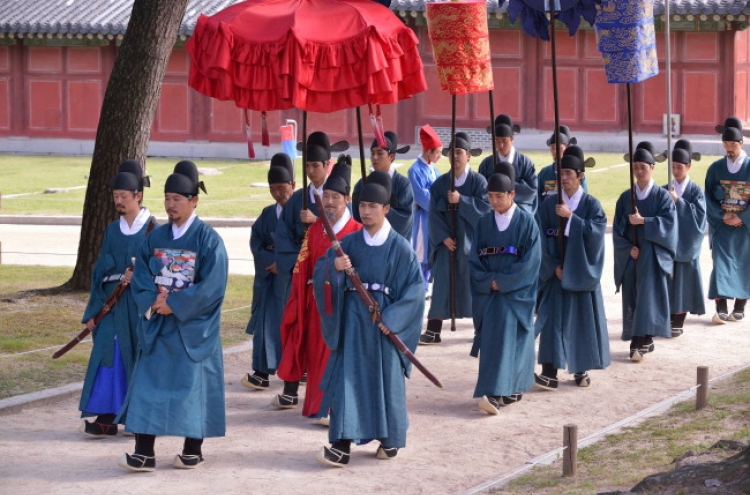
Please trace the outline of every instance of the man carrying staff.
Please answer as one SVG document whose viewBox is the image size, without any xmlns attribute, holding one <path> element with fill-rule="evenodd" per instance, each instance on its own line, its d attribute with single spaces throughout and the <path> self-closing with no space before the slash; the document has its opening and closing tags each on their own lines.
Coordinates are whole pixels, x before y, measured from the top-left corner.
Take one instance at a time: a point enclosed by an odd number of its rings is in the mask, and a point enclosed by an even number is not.
<svg viewBox="0 0 750 495">
<path fill-rule="evenodd" d="M 343 238 L 341 246 L 345 255 L 338 258 L 333 249 L 318 260 L 314 274 L 315 300 L 322 319 L 323 337 L 331 352 L 321 387 L 325 394 L 321 409 L 330 410 L 329 447 L 323 447 L 316 458 L 322 465 L 342 467 L 349 463 L 351 443 L 364 443 L 374 440 L 380 441 L 375 455 L 380 459 L 387 460 L 396 457 L 399 449 L 406 446 L 407 418 L 405 380 L 410 374 L 412 364 L 393 344 L 387 336 L 390 331 L 396 334 L 412 352 L 416 348 L 424 309 L 424 287 L 419 263 L 409 242 L 392 229 L 386 217 L 391 201 L 391 181 L 387 172 L 375 171 L 369 175 L 360 197 L 360 214 L 364 228 Z M 379 305 L 383 320 L 378 324 L 374 323 L 370 312 L 343 271 L 355 268 L 364 286 Z"/>
<path fill-rule="evenodd" d="M 282 351 L 278 374 L 284 381 L 284 391 L 275 396 L 271 404 L 280 409 L 295 408 L 298 404 L 298 390 L 303 374 L 307 371 L 307 388 L 302 415 L 318 419 L 321 424 L 328 424 L 328 410 L 319 411 L 322 397 L 319 385 L 328 360 L 329 352 L 322 337 L 320 318 L 314 299 L 311 283 L 315 263 L 332 244 L 324 229 L 322 220 L 318 219 L 307 231 L 298 259 L 293 271 L 291 292 L 283 313 L 281 328 Z M 323 186 L 322 207 L 338 239 L 361 229 L 362 225 L 353 219 L 348 207 L 350 199 L 351 158 L 343 154 L 334 166 Z"/>
<path fill-rule="evenodd" d="M 520 132 L 520 126 L 514 125 L 511 118 L 506 114 L 500 114 L 495 119 L 495 145 L 497 149 L 497 162 L 507 162 L 512 164 L 515 172 L 515 203 L 523 209 L 535 215 L 538 206 L 538 190 L 539 186 L 534 165 L 530 158 L 517 151 L 514 145 L 514 133 Z M 481 163 L 478 170 L 487 180 L 494 172 L 494 166 L 495 162 L 492 156 L 488 156 Z M 491 133 L 491 128 L 487 131 Z"/>
<path fill-rule="evenodd" d="M 391 206 L 388 215 L 388 220 L 394 230 L 411 242 L 414 219 L 414 197 L 409 179 L 398 173 L 394 165 L 396 154 L 402 154 L 408 152 L 409 146 L 398 148 L 398 138 L 394 132 L 385 131 L 386 146 L 381 148 L 376 139 L 371 146 L 371 161 L 373 170 L 387 172 L 391 178 L 392 188 Z M 352 211 L 355 220 L 361 221 L 359 214 L 359 195 L 362 188 L 362 180 L 359 180 L 354 188 L 352 206 Z"/>
<path fill-rule="evenodd" d="M 589 387 L 590 381 L 589 370 L 606 368 L 610 363 L 609 339 L 600 281 L 604 265 L 606 216 L 598 200 L 584 191 L 582 186 L 585 170 L 582 151 L 575 145 L 566 150 L 561 160 L 562 203 L 558 204 L 556 192 L 546 197 L 539 210 L 542 244 L 542 262 L 539 275 L 540 283 L 540 302 L 535 327 L 536 334 L 540 336 L 538 361 L 542 366 L 542 372 L 534 376 L 534 387 L 554 391 L 558 386 L 557 371 L 567 367 L 578 387 Z M 561 250 L 560 235 L 564 236 L 564 259 Z M 559 218 L 564 219 L 561 233 Z"/>
<path fill-rule="evenodd" d="M 95 327 L 95 317 L 102 309 L 109 295 L 120 283 L 129 284 L 133 273 L 132 262 L 144 238 L 156 223 L 148 209 L 142 206 L 144 183 L 143 170 L 140 164 L 133 160 L 125 160 L 120 164 L 117 175 L 110 179 L 113 200 L 120 218 L 107 226 L 98 259 L 93 269 L 90 298 L 82 319 L 88 330 L 93 332 L 93 343 L 79 405 L 82 418 L 96 416 L 94 422 L 84 421 L 80 430 L 91 439 L 117 435 L 118 427 L 114 421 L 125 399 L 136 356 L 137 342 L 136 330 L 140 321 L 137 308 L 131 291 L 126 289 L 117 302 Z"/>
<path fill-rule="evenodd" d="M 480 399 L 479 408 L 491 415 L 497 415 L 500 407 L 520 401 L 524 392 L 532 386 L 534 365 L 534 340 L 533 319 L 541 257 L 539 228 L 532 214 L 518 207 L 514 201 L 514 171 L 511 164 L 501 161 L 496 168 L 497 172 L 490 176 L 488 195 L 493 210 L 480 218 L 475 229 L 473 247 L 469 259 L 471 274 L 475 336 L 471 355 L 479 358 L 479 369 L 474 397 Z"/>
<path fill-rule="evenodd" d="M 430 270 L 428 266 L 428 248 L 429 242 L 428 231 L 428 217 L 430 201 L 430 190 L 432 185 L 438 177 L 439 173 L 435 165 L 442 155 L 442 142 L 433 128 L 428 124 L 421 127 L 419 133 L 422 150 L 421 154 L 410 168 L 408 172 L 408 176 L 414 197 L 414 223 L 412 235 L 412 245 L 420 261 L 425 282 L 425 292 L 429 293 Z"/>
<path fill-rule="evenodd" d="M 750 296 L 750 277 L 745 276 L 750 250 L 750 211 L 747 207 L 750 194 L 750 160 L 742 148 L 743 144 L 742 125 L 736 117 L 729 117 L 722 129 L 722 141 L 727 156 L 711 164 L 706 174 L 705 187 L 707 214 L 712 253 L 713 267 L 710 278 L 708 297 L 716 301 L 716 312 L 712 319 L 713 323 L 722 324 L 744 320 L 745 303 Z M 727 299 L 735 298 L 732 313 L 728 312 Z"/>
<path fill-rule="evenodd" d="M 652 178 L 655 160 L 647 148 L 637 148 L 632 158 L 635 181 L 634 192 L 629 189 L 623 192 L 617 202 L 613 224 L 614 266 L 615 283 L 618 290 L 622 290 L 623 329 L 621 339 L 630 342 L 630 359 L 639 363 L 654 347 L 653 336 L 671 337 L 668 280 L 672 273 L 677 241 L 676 214 L 674 201 L 666 190 L 655 185 Z M 631 195 L 635 196 L 635 206 L 632 202 Z"/>
<path fill-rule="evenodd" d="M 164 204 L 170 222 L 155 229 L 142 244 L 137 259 L 132 282 L 135 300 L 139 311 L 144 317 L 139 328 L 139 352 L 127 400 L 121 415 L 127 431 L 135 433 L 135 452 L 124 456 L 119 466 L 134 471 L 153 471 L 155 467 L 154 443 L 157 435 L 185 437 L 182 453 L 174 458 L 173 467 L 180 469 L 193 469 L 203 464 L 202 445 L 204 438 L 224 436 L 226 430 L 223 358 L 220 336 L 220 314 L 227 282 L 228 260 L 222 238 L 196 215 L 199 188 L 205 189 L 193 162 L 183 161 L 175 166 L 174 172 L 166 179 Z"/>
<path fill-rule="evenodd" d="M 275 251 L 275 236 L 278 220 L 286 203 L 294 192 L 294 169 L 291 159 L 284 153 L 277 153 L 272 158 L 267 176 L 271 195 L 275 199 L 275 204 L 265 207 L 252 226 L 250 241 L 250 246 L 253 257 L 255 272 L 251 310 L 251 316 L 245 332 L 253 336 L 252 364 L 253 374 L 246 373 L 241 380 L 241 384 L 247 388 L 266 391 L 269 387 L 269 376 L 276 373 L 281 355 L 280 323 L 284 307 L 284 301 L 288 288 L 279 284 L 278 270 Z"/>
<path fill-rule="evenodd" d="M 468 261 L 471 250 L 475 227 L 480 217 L 491 210 L 487 198 L 486 181 L 482 175 L 472 171 L 469 167 L 470 157 L 481 155 L 481 149 L 472 149 L 470 138 L 466 133 L 458 132 L 447 150 L 442 151 L 445 156 L 454 153 L 455 159 L 453 170 L 455 177 L 455 190 L 451 191 L 451 170 L 437 178 L 431 189 L 429 215 L 429 261 L 434 277 L 433 292 L 428 315 L 427 329 L 418 341 L 422 345 L 441 344 L 441 333 L 443 320 L 451 318 L 451 290 L 450 263 L 455 259 L 454 275 L 455 318 L 472 317 L 472 307 L 471 284 Z M 452 236 L 451 216 L 455 214 L 456 220 L 455 231 L 456 237 Z M 455 257 L 451 257 L 451 252 L 455 252 Z"/>
<path fill-rule="evenodd" d="M 678 237 L 673 274 L 669 281 L 670 305 L 672 337 L 682 336 L 684 323 L 687 313 L 701 315 L 705 313 L 704 292 L 700 264 L 700 255 L 706 228 L 706 203 L 703 190 L 688 177 L 693 154 L 691 143 L 687 140 L 681 139 L 676 142 L 672 154 L 672 163 L 673 181 L 665 187 L 674 201 L 676 209 Z"/>
</svg>

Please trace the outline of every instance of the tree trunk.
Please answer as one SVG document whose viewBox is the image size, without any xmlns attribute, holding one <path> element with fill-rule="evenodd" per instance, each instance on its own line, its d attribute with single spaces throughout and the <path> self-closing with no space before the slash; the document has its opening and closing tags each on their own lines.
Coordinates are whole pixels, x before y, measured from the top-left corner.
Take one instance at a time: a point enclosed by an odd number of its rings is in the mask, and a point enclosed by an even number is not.
<svg viewBox="0 0 750 495">
<path fill-rule="evenodd" d="M 117 217 L 107 180 L 116 174 L 119 163 L 129 158 L 145 163 L 150 132 L 160 96 L 163 78 L 179 27 L 184 16 L 188 0 L 135 0 L 127 30 L 114 65 L 104 96 L 83 210 L 81 233 L 76 264 L 72 277 L 65 285 L 72 290 L 90 290 L 92 269 L 98 256 L 106 226 Z"/>
</svg>

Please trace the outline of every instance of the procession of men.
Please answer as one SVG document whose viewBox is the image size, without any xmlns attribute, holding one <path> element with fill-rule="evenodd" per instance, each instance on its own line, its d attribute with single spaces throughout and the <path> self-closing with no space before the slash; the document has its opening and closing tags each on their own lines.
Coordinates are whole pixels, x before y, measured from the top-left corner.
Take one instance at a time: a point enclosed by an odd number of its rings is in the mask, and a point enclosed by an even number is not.
<svg viewBox="0 0 750 495">
<path fill-rule="evenodd" d="M 327 134 L 316 130 L 304 144 L 308 190 L 297 189 L 293 161 L 281 152 L 272 158 L 267 176 L 272 201 L 255 222 L 250 240 L 256 270 L 248 332 L 253 338 L 252 360 L 240 384 L 255 391 L 276 390 L 271 405 L 280 410 L 301 408 L 302 415 L 329 429 L 329 443 L 315 457 L 322 465 L 340 468 L 349 464 L 353 446 L 376 442 L 375 458 L 392 461 L 408 443 L 407 379 L 422 365 L 414 354 L 428 354 L 434 346 L 462 345 L 443 331 L 443 321 L 471 317 L 475 334 L 464 355 L 480 358 L 473 396 L 480 410 L 495 417 L 533 388 L 552 392 L 569 383 L 582 389 L 594 386 L 611 362 L 608 321 L 602 298 L 607 218 L 595 192 L 586 190 L 585 171 L 594 164 L 564 125 L 547 142 L 554 159 L 538 182 L 534 164 L 512 146 L 518 128 L 505 114 L 494 121 L 498 153 L 482 161 L 479 174 L 471 169 L 471 158 L 481 153 L 466 132 L 458 132 L 445 144 L 429 124 L 419 131 L 422 153 L 405 175 L 396 171 L 395 155 L 407 151 L 390 131 L 371 145 L 373 171 L 352 187 L 352 161 L 343 142 L 331 144 Z M 219 235 L 196 215 L 200 191 L 206 190 L 192 161 L 180 161 L 163 186 L 167 224 L 156 226 L 150 212 L 141 206 L 147 176 L 141 164 L 127 159 L 109 183 L 121 219 L 109 226 L 93 278 L 91 300 L 82 321 L 97 331 L 79 408 L 86 420 L 80 430 L 89 438 L 115 436 L 120 428 L 135 435 L 135 453 L 125 454 L 119 465 L 134 472 L 155 470 L 154 444 L 158 435 L 185 437 L 183 450 L 174 456 L 173 467 L 189 470 L 204 465 L 203 439 L 225 435 L 224 375 L 220 338 L 220 312 L 227 281 L 227 255 Z M 686 316 L 706 313 L 699 262 L 703 236 L 710 235 L 713 261 L 708 297 L 715 301 L 714 324 L 741 322 L 750 288 L 737 274 L 750 244 L 743 184 L 750 179 L 750 160 L 742 149 L 744 132 L 738 119 L 728 118 L 720 129 L 726 156 L 710 165 L 704 189 L 689 179 L 691 162 L 699 157 L 684 138 L 662 154 L 650 142 L 640 142 L 630 157 L 635 183 L 619 197 L 612 225 L 615 283 L 622 296 L 622 340 L 629 342 L 629 360 L 636 364 L 658 358 L 657 348 L 682 335 Z M 98 322 L 93 317 L 116 282 L 126 288 L 114 310 Z M 656 166 L 669 154 L 674 178 L 661 188 L 653 178 Z M 442 176 L 434 166 L 443 155 L 451 166 Z M 572 378 L 563 380 L 558 370 L 566 370 Z"/>
</svg>

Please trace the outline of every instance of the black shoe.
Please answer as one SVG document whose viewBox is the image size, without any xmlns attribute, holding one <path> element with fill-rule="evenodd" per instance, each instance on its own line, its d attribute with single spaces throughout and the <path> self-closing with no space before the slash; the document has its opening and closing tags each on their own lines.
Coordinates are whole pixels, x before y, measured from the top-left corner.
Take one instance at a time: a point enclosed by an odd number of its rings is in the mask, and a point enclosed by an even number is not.
<svg viewBox="0 0 750 495">
<path fill-rule="evenodd" d="M 97 422 L 91 422 L 84 420 L 84 422 L 78 430 L 90 438 L 99 439 L 109 436 L 116 436 L 118 431 L 118 424 L 109 424 Z"/>
<path fill-rule="evenodd" d="M 587 372 L 583 372 L 581 373 L 577 373 L 574 375 L 574 379 L 577 386 L 582 387 L 589 387 L 591 382 L 590 378 Z"/>
<path fill-rule="evenodd" d="M 144 472 L 151 472 L 155 470 L 155 456 L 144 456 L 140 454 L 135 454 L 131 455 L 126 453 L 124 457 L 117 463 L 122 467 L 131 471 Z"/>
<path fill-rule="evenodd" d="M 383 460 L 388 460 L 396 457 L 398 453 L 399 448 L 386 448 L 381 444 L 377 450 L 376 455 L 377 458 Z"/>
<path fill-rule="evenodd" d="M 630 359 L 633 361 L 638 362 L 642 361 L 645 354 L 642 350 L 642 348 L 638 348 L 636 349 L 630 349 Z"/>
<path fill-rule="evenodd" d="M 480 409 L 486 412 L 491 415 L 497 415 L 499 412 L 499 408 L 505 405 L 501 403 L 501 401 L 494 397 L 485 395 L 480 400 L 479 405 Z"/>
<path fill-rule="evenodd" d="M 202 455 L 176 455 L 174 461 L 173 466 L 178 469 L 194 469 L 203 464 L 204 463 L 204 459 Z"/>
<path fill-rule="evenodd" d="M 441 337 L 440 332 L 435 332 L 430 330 L 426 330 L 425 333 L 420 336 L 419 341 L 419 345 L 428 345 L 437 344 L 441 343 Z"/>
<path fill-rule="evenodd" d="M 277 394 L 274 398 L 270 404 L 280 409 L 289 409 L 297 407 L 299 400 L 298 396 L 294 396 L 283 394 Z"/>
<path fill-rule="evenodd" d="M 654 352 L 655 348 L 655 346 L 653 342 L 649 343 L 645 343 L 641 345 L 640 350 L 644 355 L 648 353 Z"/>
<path fill-rule="evenodd" d="M 501 399 L 503 405 L 509 405 L 513 404 L 522 400 L 522 395 L 524 394 L 513 394 L 509 396 L 502 396 Z"/>
<path fill-rule="evenodd" d="M 683 328 L 672 328 L 671 331 L 671 337 L 674 338 L 681 336 L 683 333 Z"/>
<path fill-rule="evenodd" d="M 345 453 L 333 447 L 323 447 L 316 456 L 317 461 L 324 465 L 334 467 L 344 467 L 349 461 L 350 457 L 350 453 Z"/>
<path fill-rule="evenodd" d="M 551 378 L 544 375 L 534 373 L 534 387 L 544 390 L 554 390 L 558 388 L 558 380 L 555 378 Z"/>
<path fill-rule="evenodd" d="M 254 375 L 247 374 L 241 379 L 241 383 L 244 387 L 257 390 L 268 390 L 270 383 L 269 379 L 260 377 L 260 376 L 253 374 Z"/>
<path fill-rule="evenodd" d="M 740 321 L 744 319 L 744 312 L 734 312 L 730 314 L 729 313 L 727 320 L 728 321 L 732 322 L 736 322 Z"/>
</svg>

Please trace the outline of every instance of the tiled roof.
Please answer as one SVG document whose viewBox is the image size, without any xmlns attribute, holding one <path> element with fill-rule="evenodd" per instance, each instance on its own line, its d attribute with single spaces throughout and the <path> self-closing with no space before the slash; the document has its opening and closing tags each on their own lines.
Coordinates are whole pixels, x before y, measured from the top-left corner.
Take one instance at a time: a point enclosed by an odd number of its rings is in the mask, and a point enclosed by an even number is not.
<svg viewBox="0 0 750 495">
<path fill-rule="evenodd" d="M 3 5 L 0 9 L 0 33 L 31 34 L 67 34 L 120 35 L 125 34 L 133 0 L 2 0 Z M 672 0 L 668 3 L 672 15 L 711 15 L 728 16 L 750 15 L 750 0 Z M 180 35 L 190 35 L 200 13 L 210 15 L 241 0 L 190 0 L 186 13 L 179 31 Z M 401 13 L 413 13 L 425 11 L 425 0 L 391 0 L 391 10 Z M 487 0 L 489 14 L 504 14 L 507 10 L 507 0 L 500 5 L 497 0 Z M 661 14 L 664 10 L 664 0 L 656 0 L 655 14 Z"/>
</svg>

